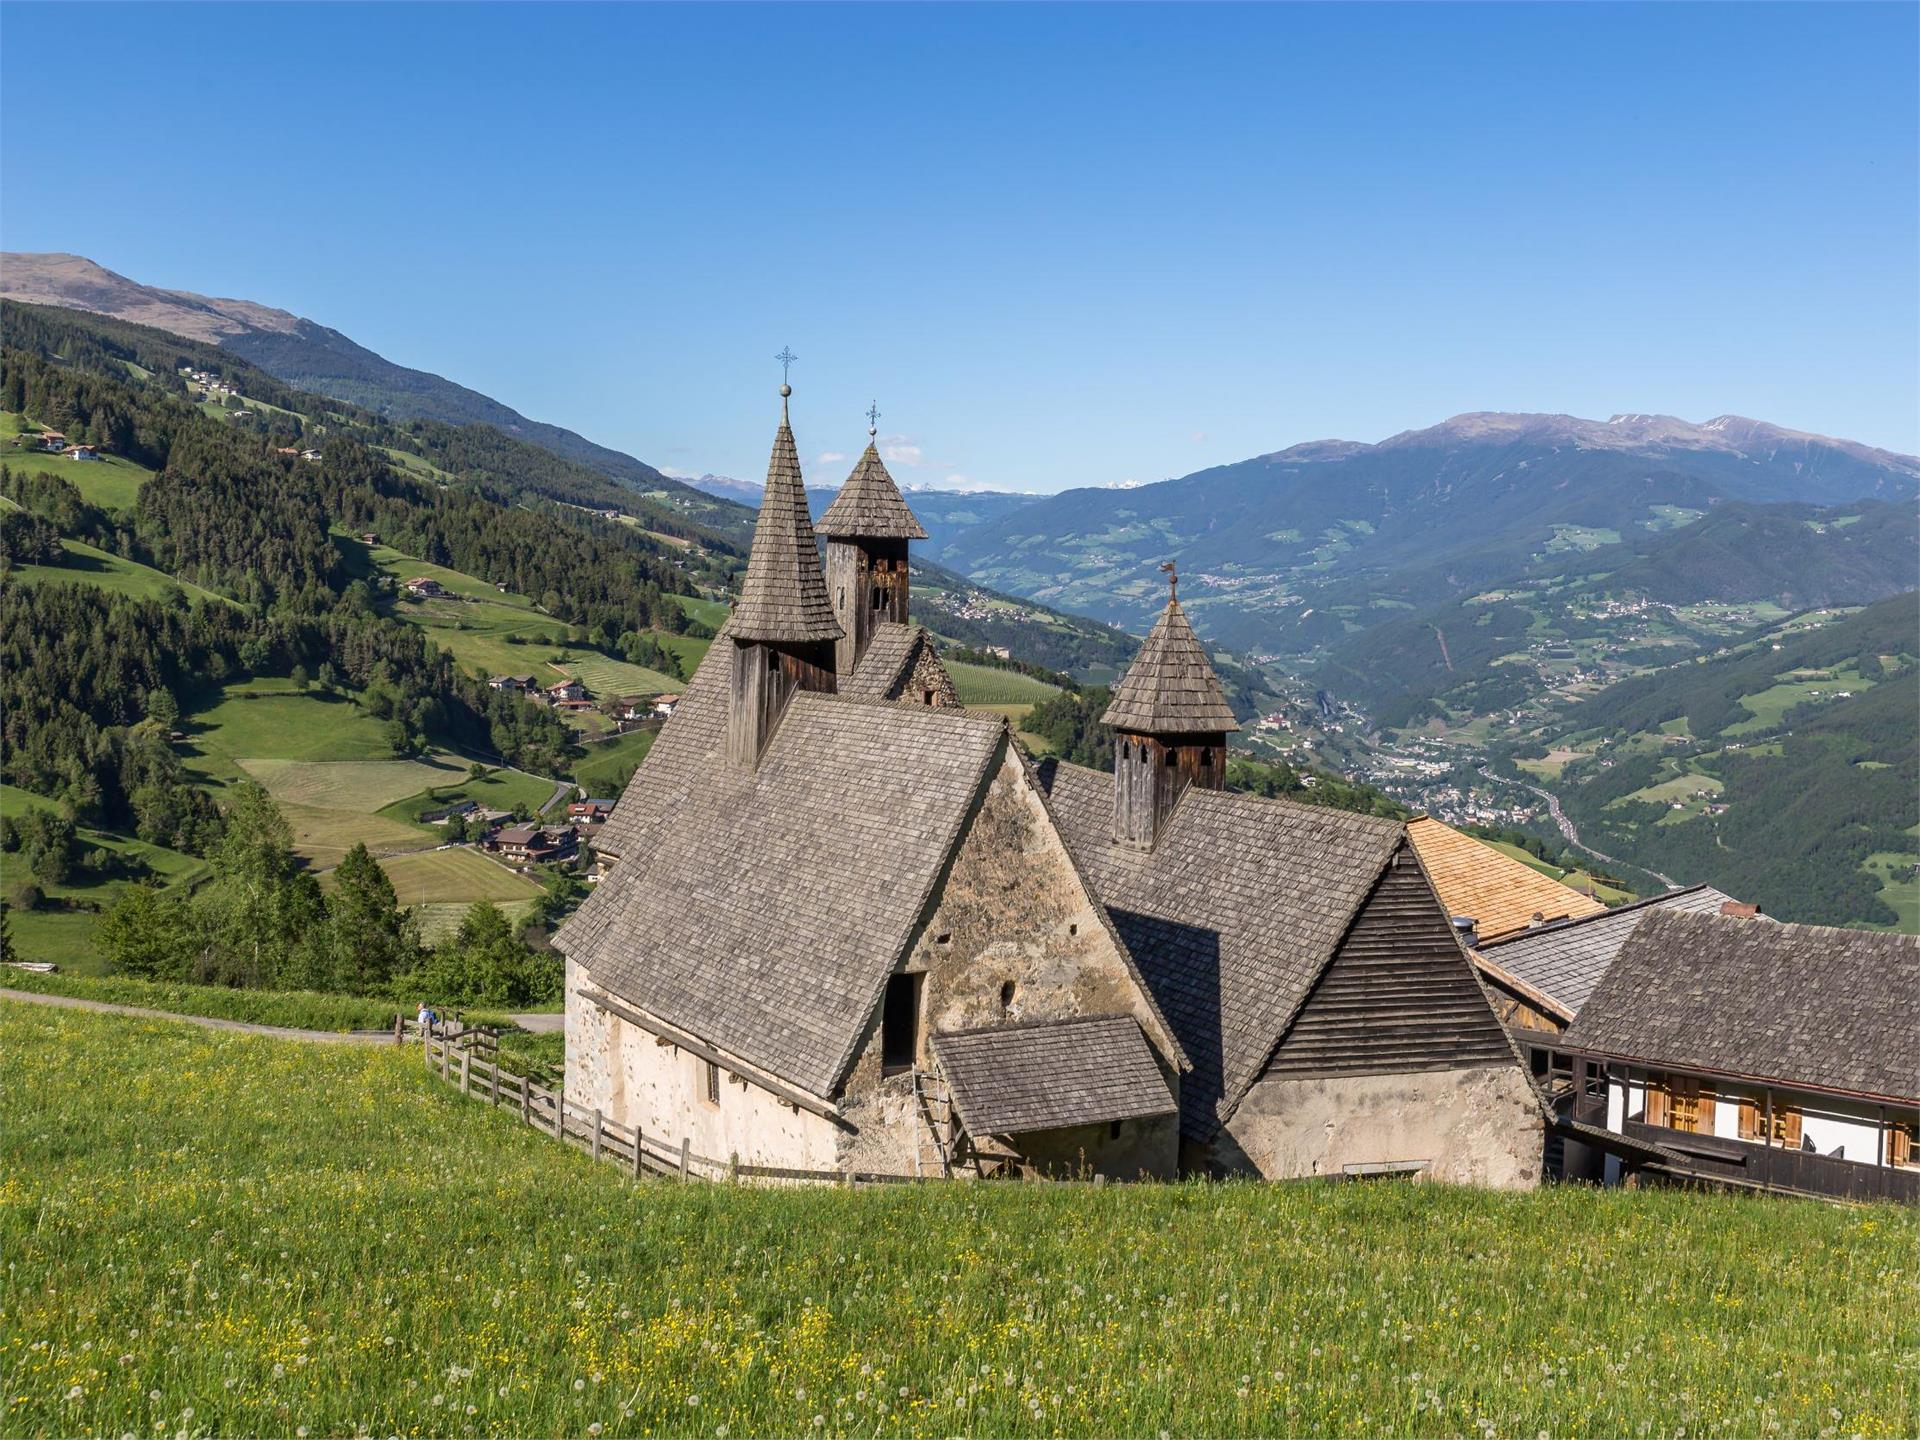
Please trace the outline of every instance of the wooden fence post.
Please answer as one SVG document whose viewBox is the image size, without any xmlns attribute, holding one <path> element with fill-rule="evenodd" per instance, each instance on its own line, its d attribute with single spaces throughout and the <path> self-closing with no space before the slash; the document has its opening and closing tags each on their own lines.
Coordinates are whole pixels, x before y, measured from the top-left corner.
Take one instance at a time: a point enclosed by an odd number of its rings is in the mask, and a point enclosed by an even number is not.
<svg viewBox="0 0 1920 1440">
<path fill-rule="evenodd" d="M 642 1177 L 642 1150 L 643 1140 L 641 1126 L 636 1122 L 633 1128 L 633 1142 L 632 1175 L 637 1182 Z"/>
<path fill-rule="evenodd" d="M 500 1072 L 497 1056 L 490 1066 L 491 1078 L 491 1104 L 496 1107 L 500 1104 Z"/>
<path fill-rule="evenodd" d="M 593 1112 L 593 1120 L 591 1138 L 591 1158 L 596 1162 L 601 1159 L 603 1118 L 601 1110 L 597 1106 Z"/>
<path fill-rule="evenodd" d="M 393 1037 L 395 1045 L 400 1047 L 404 1042 L 404 1015 L 396 1013 L 393 1029 Z"/>
<path fill-rule="evenodd" d="M 564 1085 L 554 1093 L 554 1128 L 553 1133 L 556 1138 L 565 1139 L 565 1119 L 564 1115 L 565 1101 Z"/>
<path fill-rule="evenodd" d="M 532 1121 L 531 1108 L 531 1100 L 532 1082 L 528 1077 L 522 1076 L 520 1080 L 521 1100 L 521 1117 L 523 1124 L 531 1125 Z"/>
<path fill-rule="evenodd" d="M 683 1183 L 689 1179 L 689 1166 L 690 1138 L 683 1137 L 679 1158 L 679 1178 Z"/>
<path fill-rule="evenodd" d="M 463 1095 L 470 1094 L 470 1052 L 463 1049 L 460 1056 L 460 1088 Z"/>
</svg>

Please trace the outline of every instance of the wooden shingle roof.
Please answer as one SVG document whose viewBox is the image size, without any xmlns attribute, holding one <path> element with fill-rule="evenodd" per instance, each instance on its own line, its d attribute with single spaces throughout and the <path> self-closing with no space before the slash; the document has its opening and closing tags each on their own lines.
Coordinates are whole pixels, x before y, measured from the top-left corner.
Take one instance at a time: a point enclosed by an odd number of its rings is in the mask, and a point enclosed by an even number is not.
<svg viewBox="0 0 1920 1440">
<path fill-rule="evenodd" d="M 838 639 L 843 633 L 833 613 L 807 501 L 794 438 L 786 417 L 783 404 L 782 420 L 773 444 L 767 477 L 741 593 L 731 613 L 731 631 L 740 640 L 800 642 Z"/>
<path fill-rule="evenodd" d="M 1657 1068 L 1666 1066 L 1912 1104 L 1920 1098 L 1920 937 L 1657 910 L 1636 926 L 1565 1036 L 1569 1045 Z"/>
<path fill-rule="evenodd" d="M 1532 924 L 1601 913 L 1606 908 L 1599 900 L 1586 896 L 1432 817 L 1415 817 L 1405 827 L 1440 898 L 1452 915 L 1474 918 L 1480 941 L 1490 941 L 1525 930 Z"/>
<path fill-rule="evenodd" d="M 866 651 L 851 674 L 840 679 L 839 694 L 871 699 L 894 699 L 911 671 L 921 646 L 931 643 L 925 627 L 888 621 L 876 625 Z"/>
<path fill-rule="evenodd" d="M 871 441 L 817 526 L 820 534 L 831 537 L 927 539 L 928 535 L 910 509 Z"/>
<path fill-rule="evenodd" d="M 1267 1061 L 1406 833 L 1399 823 L 1291 802 L 1196 788 L 1187 789 L 1150 853 L 1112 844 L 1112 775 L 1047 760 L 1035 768 L 1076 861 L 1089 876 L 1194 1067 L 1181 1086 L 1182 1131 L 1194 1139 L 1208 1140 L 1231 1113 Z"/>
<path fill-rule="evenodd" d="M 1151 734 L 1219 733 L 1239 728 L 1212 666 L 1177 599 L 1170 599 L 1130 668 L 1114 689 L 1112 702 L 1101 718 L 1110 727 Z"/>
<path fill-rule="evenodd" d="M 1657 908 L 1686 913 L 1718 914 L 1731 898 L 1707 885 L 1667 893 L 1644 901 L 1547 924 L 1480 947 L 1481 958 L 1557 1003 L 1568 1018 L 1577 1014 L 1613 962 L 1629 936 L 1650 911 Z"/>
<path fill-rule="evenodd" d="M 554 938 L 558 949 L 590 970 L 597 985 L 823 1099 L 834 1094 L 875 1006 L 1001 750 L 1005 723 L 955 710 L 873 703 L 798 691 L 754 772 L 726 764 L 728 646 L 716 642 L 598 839 L 598 847 L 622 859 Z"/>
<path fill-rule="evenodd" d="M 933 1035 L 931 1046 L 950 1085 L 954 1104 L 969 1133 L 976 1136 L 1007 1135 L 1174 1114 L 1178 1106 L 1138 1023 L 1130 1014 L 1014 1024 Z"/>
</svg>

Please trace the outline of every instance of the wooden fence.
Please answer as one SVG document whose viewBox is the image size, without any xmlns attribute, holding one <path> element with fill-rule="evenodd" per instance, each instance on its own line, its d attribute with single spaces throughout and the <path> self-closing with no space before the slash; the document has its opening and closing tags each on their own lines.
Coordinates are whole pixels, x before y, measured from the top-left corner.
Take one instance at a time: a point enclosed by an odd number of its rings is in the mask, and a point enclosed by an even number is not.
<svg viewBox="0 0 1920 1440">
<path fill-rule="evenodd" d="M 719 1159 L 694 1152 L 686 1136 L 675 1141 L 609 1120 L 599 1111 L 568 1102 L 563 1091 L 544 1086 L 499 1064 L 497 1033 L 485 1026 L 444 1034 L 419 1035 L 426 1067 L 467 1095 L 518 1114 L 522 1122 L 588 1153 L 596 1160 L 614 1163 L 637 1180 L 646 1176 L 727 1181 L 750 1180 L 773 1183 L 860 1185 L 910 1183 L 922 1177 L 859 1171 L 822 1171 L 749 1164 L 732 1157 Z M 403 1032 L 412 1037 L 418 1030 L 408 1021 Z"/>
</svg>

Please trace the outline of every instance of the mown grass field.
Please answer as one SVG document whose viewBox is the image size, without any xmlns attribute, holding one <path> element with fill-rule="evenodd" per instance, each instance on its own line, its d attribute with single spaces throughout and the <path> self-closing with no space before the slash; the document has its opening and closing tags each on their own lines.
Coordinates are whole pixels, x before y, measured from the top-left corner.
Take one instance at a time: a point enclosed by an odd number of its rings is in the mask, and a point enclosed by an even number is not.
<svg viewBox="0 0 1920 1440">
<path fill-rule="evenodd" d="M 469 847 L 413 853 L 382 859 L 380 865 L 394 885 L 399 904 L 407 906 L 435 903 L 466 905 L 478 901 L 525 901 L 540 895 L 540 886 Z"/>
<path fill-rule="evenodd" d="M 1672 1193 L 1561 1189 L 1511 1196 L 1410 1185 L 940 1186 L 786 1192 L 628 1180 L 427 1076 L 412 1051 L 315 1047 L 0 1003 L 0 1049 L 11 1058 L 0 1100 L 0 1244 L 8 1263 L 0 1325 L 0 1431 L 43 1434 L 864 1435 L 1450 1434 L 1585 1435 L 1911 1434 L 1920 1423 L 1915 1292 L 1920 1219 L 1911 1212 Z"/>
<path fill-rule="evenodd" d="M 456 782 L 446 782 L 385 807 L 378 813 L 385 818 L 413 824 L 422 813 L 446 808 L 456 802 L 469 799 L 486 808 L 512 810 L 522 806 L 534 812 L 547 802 L 554 790 L 554 781 L 509 768 L 495 768 L 479 779 L 462 777 Z M 427 826 L 428 835 L 441 833 Z"/>
<path fill-rule="evenodd" d="M 989 706 L 1038 703 L 1059 693 L 1058 687 L 1016 671 L 946 660 L 946 666 L 953 680 L 958 697 L 963 704 Z"/>
<path fill-rule="evenodd" d="M 249 1023 L 329 1031 L 380 1029 L 390 1025 L 400 1005 L 392 1001 L 318 992 L 245 990 L 227 987 L 152 981 L 134 977 L 0 971 L 0 987 Z"/>
<path fill-rule="evenodd" d="M 175 587 L 193 596 L 227 603 L 224 598 L 194 585 L 180 581 L 163 572 L 75 540 L 64 539 L 60 542 L 69 559 L 61 565 L 26 564 L 13 566 L 10 573 L 23 582 L 47 584 L 82 584 L 139 599 L 155 599 Z"/>
<path fill-rule="evenodd" d="M 637 729 L 608 741 L 587 745 L 585 757 L 574 764 L 573 772 L 576 783 L 584 787 L 595 797 L 617 799 L 625 783 L 651 748 L 657 732 Z"/>
<path fill-rule="evenodd" d="M 87 502 L 107 509 L 130 509 L 136 504 L 139 487 L 155 473 L 118 455 L 91 461 L 77 461 L 62 455 L 15 447 L 14 436 L 24 433 L 39 434 L 45 427 L 16 413 L 0 413 L 0 463 L 19 473 L 52 473 L 70 482 Z"/>
<path fill-rule="evenodd" d="M 1605 904 L 1614 905 L 1624 903 L 1635 898 L 1631 892 L 1599 881 L 1585 871 L 1564 869 L 1544 861 L 1518 846 L 1498 841 L 1484 840 L 1480 842 L 1583 894 L 1590 893 Z"/>
</svg>

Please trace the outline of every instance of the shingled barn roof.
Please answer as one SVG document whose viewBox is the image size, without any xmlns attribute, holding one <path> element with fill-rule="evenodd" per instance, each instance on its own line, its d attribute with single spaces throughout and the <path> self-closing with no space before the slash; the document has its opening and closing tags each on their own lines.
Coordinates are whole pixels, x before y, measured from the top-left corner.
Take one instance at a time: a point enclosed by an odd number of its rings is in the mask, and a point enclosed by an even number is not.
<svg viewBox="0 0 1920 1440">
<path fill-rule="evenodd" d="M 1238 728 L 1215 671 L 1176 598 L 1170 600 L 1130 668 L 1114 690 L 1112 701 L 1101 721 L 1111 727 L 1150 734 L 1220 733 Z"/>
<path fill-rule="evenodd" d="M 1194 1068 L 1182 1083 L 1182 1128 L 1192 1139 L 1209 1140 L 1255 1080 L 1406 833 L 1400 824 L 1340 811 L 1226 792 L 1188 788 L 1150 853 L 1111 843 L 1113 776 L 1049 760 L 1035 768 L 1076 861 L 1088 873 Z"/>
<path fill-rule="evenodd" d="M 1654 908 L 1686 913 L 1718 914 L 1731 897 L 1703 884 L 1632 904 L 1547 924 L 1480 947 L 1480 956 L 1497 974 L 1511 975 L 1560 1005 L 1569 1018 L 1578 1013 L 1640 921 Z"/>
<path fill-rule="evenodd" d="M 793 434 L 787 421 L 783 402 L 782 422 L 776 434 L 743 587 L 731 615 L 733 635 L 742 640 L 800 642 L 838 639 L 843 633 L 833 613 L 810 514 Z"/>
<path fill-rule="evenodd" d="M 1566 1035 L 1567 1044 L 1657 1068 L 1665 1066 L 1914 1104 L 1920 1092 L 1920 937 L 1657 910 L 1638 923 Z"/>
<path fill-rule="evenodd" d="M 919 541 L 929 537 L 909 508 L 873 445 L 869 443 L 846 482 L 821 518 L 818 529 L 821 534 L 832 537 L 897 538 Z"/>
<path fill-rule="evenodd" d="M 1525 931 L 1535 920 L 1550 921 L 1601 913 L 1606 907 L 1599 900 L 1586 896 L 1432 817 L 1417 817 L 1407 823 L 1407 830 L 1439 897 L 1452 915 L 1474 918 L 1481 942 Z"/>
<path fill-rule="evenodd" d="M 969 1133 L 976 1136 L 1008 1135 L 1172 1114 L 1178 1107 L 1139 1025 L 1132 1016 L 1119 1015 L 1009 1025 L 934 1035 L 930 1043 L 952 1090 L 953 1102 Z"/>
<path fill-rule="evenodd" d="M 831 1098 L 981 790 L 1002 744 L 1004 723 L 959 711 L 869 703 L 810 692 L 796 693 L 758 768 L 750 772 L 726 764 L 727 674 L 723 645 L 716 644 L 604 829 L 603 847 L 623 858 L 557 935 L 555 944 L 608 991 L 814 1095 Z"/>
<path fill-rule="evenodd" d="M 913 666 L 919 647 L 929 640 L 925 627 L 889 621 L 876 626 L 866 651 L 851 674 L 840 679 L 840 694 L 873 699 L 893 699 Z"/>
</svg>

